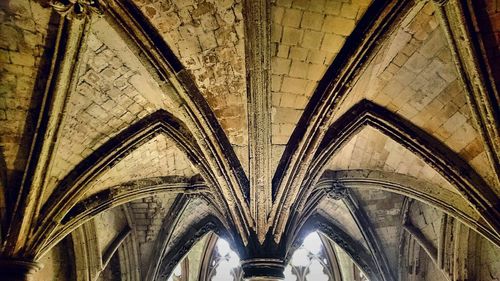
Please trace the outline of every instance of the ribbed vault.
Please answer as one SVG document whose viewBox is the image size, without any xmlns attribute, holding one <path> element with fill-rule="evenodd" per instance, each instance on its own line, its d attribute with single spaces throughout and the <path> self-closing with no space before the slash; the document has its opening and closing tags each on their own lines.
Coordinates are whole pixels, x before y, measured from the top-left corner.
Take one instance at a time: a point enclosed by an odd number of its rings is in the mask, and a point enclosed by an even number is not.
<svg viewBox="0 0 500 281">
<path fill-rule="evenodd" d="M 4 259 L 34 262 L 42 259 L 54 267 L 64 245 L 72 245 L 66 254 L 72 258 L 64 261 L 75 275 L 54 268 L 54 276 L 85 281 L 119 279 L 148 281 L 205 279 L 217 239 L 225 239 L 241 260 L 238 274 L 249 279 L 264 276 L 280 277 L 294 252 L 310 232 L 318 232 L 336 280 L 495 280 L 500 278 L 500 199 L 497 69 L 495 59 L 499 44 L 490 35 L 498 36 L 499 1 L 426 1 L 398 0 L 11 0 L 0 4 L 0 275 Z M 48 269 L 39 272 L 38 279 L 45 280 Z M 183 272 L 196 271 L 196 274 L 184 279 Z"/>
</svg>

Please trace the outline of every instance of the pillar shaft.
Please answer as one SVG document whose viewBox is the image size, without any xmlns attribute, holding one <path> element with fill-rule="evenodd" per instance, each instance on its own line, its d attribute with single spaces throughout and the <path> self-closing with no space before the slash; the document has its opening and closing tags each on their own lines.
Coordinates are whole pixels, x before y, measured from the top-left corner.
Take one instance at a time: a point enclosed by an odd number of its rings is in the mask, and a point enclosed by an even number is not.
<svg viewBox="0 0 500 281">
<path fill-rule="evenodd" d="M 255 259 L 244 260 L 241 262 L 245 280 L 258 281 L 267 281 L 284 280 L 284 265 L 283 261 L 279 259 L 267 258 L 253 258 Z"/>
<path fill-rule="evenodd" d="M 41 268 L 39 264 L 35 262 L 22 260 L 4 260 L 0 259 L 0 274 L 1 280 L 18 281 L 36 281 L 32 279 L 34 273 Z"/>
</svg>

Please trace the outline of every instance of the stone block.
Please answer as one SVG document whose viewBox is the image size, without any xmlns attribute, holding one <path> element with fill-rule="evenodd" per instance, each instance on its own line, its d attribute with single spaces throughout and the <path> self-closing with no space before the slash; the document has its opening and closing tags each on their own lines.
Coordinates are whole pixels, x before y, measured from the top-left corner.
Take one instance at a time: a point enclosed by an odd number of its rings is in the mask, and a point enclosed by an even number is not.
<svg viewBox="0 0 500 281">
<path fill-rule="evenodd" d="M 288 108 L 280 108 L 282 107 L 273 109 L 272 114 L 272 120 L 276 123 L 281 123 L 279 124 L 286 123 L 292 123 L 290 124 L 296 123 L 300 116 L 301 112 L 302 111 L 294 109 Z"/>
<path fill-rule="evenodd" d="M 285 9 L 283 7 L 279 7 L 273 6 L 271 9 L 272 23 L 281 25 L 282 23 L 283 18 Z"/>
<path fill-rule="evenodd" d="M 415 73 L 420 73 L 430 62 L 431 61 L 418 52 L 416 52 L 410 57 L 405 65 L 405 67 Z"/>
<path fill-rule="evenodd" d="M 282 26 L 277 24 L 272 24 L 271 27 L 271 42 L 277 42 L 277 43 L 281 42 L 282 32 Z"/>
<path fill-rule="evenodd" d="M 340 1 L 336 0 L 326 0 L 326 2 L 324 6 L 324 11 L 326 14 L 335 15 L 339 15 L 341 10 L 341 6 L 342 4 Z"/>
<path fill-rule="evenodd" d="M 292 3 L 292 0 L 277 0 L 276 3 L 277 6 L 286 7 L 291 7 Z"/>
<path fill-rule="evenodd" d="M 217 43 L 214 35 L 213 32 L 207 32 L 205 33 L 200 35 L 199 38 L 200 43 L 202 50 L 208 50 L 217 47 Z"/>
<path fill-rule="evenodd" d="M 308 81 L 304 79 L 285 77 L 284 78 L 281 88 L 282 92 L 298 94 L 304 94 L 304 92 L 308 83 Z"/>
<path fill-rule="evenodd" d="M 283 27 L 283 32 L 282 43 L 285 44 L 293 46 L 297 46 L 302 39 L 302 35 L 303 31 L 296 28 L 287 27 Z"/>
<path fill-rule="evenodd" d="M 280 75 L 287 74 L 289 73 L 290 65 L 291 61 L 289 59 L 285 59 L 276 57 L 273 57 L 271 60 L 271 71 L 273 74 Z"/>
<path fill-rule="evenodd" d="M 283 58 L 288 58 L 290 49 L 290 46 L 284 45 L 279 45 L 277 49 L 277 56 Z"/>
<path fill-rule="evenodd" d="M 321 30 L 323 23 L 324 15 L 320 13 L 308 12 L 304 12 L 301 23 L 301 27 L 304 28 L 315 30 Z"/>
<path fill-rule="evenodd" d="M 334 34 L 325 34 L 322 45 L 321 46 L 321 50 L 326 51 L 330 53 L 338 53 L 342 47 L 346 39 L 342 36 Z"/>
<path fill-rule="evenodd" d="M 314 31 L 305 31 L 304 34 L 302 41 L 301 46 L 310 49 L 318 49 L 321 45 L 323 34 L 322 32 Z"/>
<path fill-rule="evenodd" d="M 429 39 L 423 45 L 420 49 L 419 52 L 421 54 L 425 57 L 430 59 L 431 58 L 435 56 L 445 45 L 446 44 L 445 40 L 446 40 L 444 36 L 440 30 L 435 30 L 437 31 L 433 32 Z"/>
<path fill-rule="evenodd" d="M 309 50 L 301 47 L 299 47 L 294 46 L 290 48 L 289 58 L 295 60 L 305 61 L 307 57 Z"/>
<path fill-rule="evenodd" d="M 310 0 L 293 0 L 292 5 L 293 8 L 304 10 L 308 9 L 309 7 Z M 315 0 L 311 0 L 313 1 Z"/>
<path fill-rule="evenodd" d="M 321 79 L 326 71 L 326 66 L 322 64 L 309 64 L 307 77 L 309 80 L 318 81 Z"/>
<path fill-rule="evenodd" d="M 291 64 L 289 75 L 292 77 L 302 78 L 306 78 L 308 73 L 308 64 L 304 62 L 298 61 L 293 60 Z"/>
<path fill-rule="evenodd" d="M 314 0 L 310 2 L 309 7 L 309 11 L 317 12 L 323 14 L 325 11 L 325 6 L 326 0 Z"/>
<path fill-rule="evenodd" d="M 302 11 L 297 9 L 286 9 L 284 13 L 284 15 L 282 21 L 283 26 L 288 27 L 299 28 L 302 17 Z"/>
<path fill-rule="evenodd" d="M 355 26 L 355 22 L 354 20 L 336 16 L 327 16 L 324 21 L 324 23 L 322 29 L 325 32 L 333 33 L 346 36 L 350 35 Z"/>
<path fill-rule="evenodd" d="M 346 3 L 342 3 L 341 11 L 340 15 L 346 18 L 352 19 L 356 19 L 358 13 L 359 7 L 358 5 Z"/>
<path fill-rule="evenodd" d="M 319 51 L 311 50 L 308 54 L 307 60 L 312 63 L 321 64 L 330 63 L 325 61 L 326 59 L 326 53 L 321 51 Z"/>
</svg>

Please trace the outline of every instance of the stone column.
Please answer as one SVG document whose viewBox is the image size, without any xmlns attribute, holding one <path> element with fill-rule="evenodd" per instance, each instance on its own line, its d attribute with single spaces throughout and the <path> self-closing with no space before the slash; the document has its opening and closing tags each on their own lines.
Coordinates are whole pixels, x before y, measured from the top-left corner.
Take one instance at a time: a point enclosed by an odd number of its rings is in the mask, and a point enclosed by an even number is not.
<svg viewBox="0 0 500 281">
<path fill-rule="evenodd" d="M 21 260 L 7 259 L 0 259 L 0 280 L 19 281 L 36 281 L 32 279 L 32 275 L 41 268 L 40 264 L 32 261 Z"/>
<path fill-rule="evenodd" d="M 267 258 L 253 258 L 255 259 L 243 260 L 241 262 L 242 267 L 244 274 L 244 280 L 251 281 L 278 281 L 284 280 L 284 263 L 281 259 Z"/>
</svg>

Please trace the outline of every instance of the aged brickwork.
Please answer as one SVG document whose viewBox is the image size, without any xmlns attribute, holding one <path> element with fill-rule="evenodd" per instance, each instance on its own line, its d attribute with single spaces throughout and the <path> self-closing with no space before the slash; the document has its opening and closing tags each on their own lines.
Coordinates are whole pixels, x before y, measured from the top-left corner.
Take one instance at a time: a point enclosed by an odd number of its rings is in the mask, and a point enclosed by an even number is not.
<svg viewBox="0 0 500 281">
<path fill-rule="evenodd" d="M 376 233 L 380 240 L 382 248 L 386 254 L 389 264 L 393 270 L 397 269 L 398 254 L 399 246 L 399 234 L 401 230 L 401 210 L 403 198 L 402 196 L 377 190 L 369 190 L 361 192 L 354 192 L 366 212 L 370 218 L 371 222 Z"/>
<path fill-rule="evenodd" d="M 135 232 L 138 238 L 139 248 L 141 259 L 141 263 L 143 267 L 142 272 L 145 273 L 150 262 L 152 252 L 155 242 L 164 220 L 168 215 L 168 211 L 173 202 L 173 198 L 168 195 L 160 195 L 162 194 L 141 199 L 128 203 L 132 211 L 134 220 Z"/>
<path fill-rule="evenodd" d="M 415 17 L 402 26 L 372 63 L 346 100 L 338 116 L 352 105 L 363 98 L 369 99 L 404 117 L 445 143 L 462 157 L 494 186 L 495 182 L 495 175 L 487 158 L 481 138 L 474 123 L 464 89 L 459 77 L 443 32 L 435 13 L 432 3 L 427 3 L 418 12 Z"/>
<path fill-rule="evenodd" d="M 150 140 L 125 157 L 113 167 L 101 175 L 93 184 L 93 188 L 88 191 L 87 196 L 98 192 L 115 185 L 133 180 L 164 176 L 182 176 L 187 177 L 194 176 L 197 172 L 190 163 L 185 154 L 180 151 L 173 142 L 163 135 L 159 135 Z"/>
<path fill-rule="evenodd" d="M 362 244 L 366 246 L 366 242 L 363 237 L 355 221 L 351 215 L 348 209 L 342 201 L 327 198 L 321 201 L 318 207 L 318 211 L 326 216 L 332 220 L 337 222 L 338 226 L 346 232 L 350 234 L 356 240 Z"/>
<path fill-rule="evenodd" d="M 30 144 L 26 138 L 32 136 L 36 123 L 34 114 L 39 107 L 43 89 L 36 82 L 37 75 L 44 76 L 39 70 L 51 57 L 47 54 L 43 54 L 50 49 L 51 42 L 46 43 L 49 26 L 50 10 L 44 9 L 36 1 L 21 0 L 17 1 L 1 1 L 0 6 L 0 133 L 0 142 L 2 158 L 2 171 L 5 166 L 9 179 L 22 173 L 28 156 Z M 54 29 L 54 25 L 49 28 Z"/>
<path fill-rule="evenodd" d="M 246 99 L 244 39 L 242 7 L 240 1 L 229 0 L 221 1 L 170 0 L 166 1 L 148 1 L 136 0 L 135 2 L 149 20 L 154 25 L 176 55 L 193 76 L 199 89 L 211 107 L 225 131 L 231 143 L 238 146 L 245 145 L 247 128 L 246 122 Z"/>
<path fill-rule="evenodd" d="M 332 159 L 328 167 L 333 170 L 371 169 L 397 173 L 407 175 L 436 184 L 453 192 L 457 192 L 455 188 L 430 166 L 424 162 L 417 156 L 392 139 L 373 128 L 367 127 L 349 141 Z"/>
<path fill-rule="evenodd" d="M 282 145 L 286 144 L 293 130 L 317 84 L 339 51 L 370 3 L 370 0 L 353 1 L 329 0 L 316 0 L 312 1 L 294 0 L 276 1 L 272 8 L 272 27 L 271 32 L 272 51 L 271 78 L 272 90 L 272 128 L 273 132 L 272 143 Z"/>
<path fill-rule="evenodd" d="M 128 1 L 6 0 L 0 3 L 0 278 L 17 281 L 40 280 L 77 281 L 122 279 L 127 281 L 166 280 L 178 266 L 179 280 L 209 280 L 207 270 L 217 241 L 210 231 L 225 238 L 239 255 L 221 263 L 233 263 L 245 280 L 282 280 L 287 259 L 296 243 L 312 230 L 321 232 L 328 268 L 329 280 L 360 281 L 472 280 L 500 281 L 499 165 L 494 161 L 499 152 L 496 109 L 488 99 L 497 100 L 500 8 L 499 0 L 373 0 L 134 0 Z M 41 261 L 46 266 L 33 275 Z"/>
<path fill-rule="evenodd" d="M 421 203 L 417 202 L 413 202 L 410 208 L 409 213 L 409 219 L 413 225 L 419 229 L 427 240 L 437 249 L 438 245 L 438 238 L 440 234 L 441 229 L 441 221 L 443 214 L 439 209 L 433 208 L 428 205 Z"/>
<path fill-rule="evenodd" d="M 94 31 L 90 34 L 88 40 L 88 46 L 84 57 L 86 61 L 82 67 L 75 91 L 70 95 L 67 110 L 68 115 L 63 122 L 60 141 L 56 151 L 49 181 L 49 186 L 52 187 L 83 159 L 105 142 L 125 128 L 139 119 L 159 109 L 158 105 L 151 102 L 142 92 L 143 88 L 137 88 L 141 80 L 148 80 L 144 73 L 140 73 L 123 59 L 123 55 L 118 55 L 113 48 L 103 43 L 99 36 Z M 45 196 L 51 194 L 46 191 Z"/>
<path fill-rule="evenodd" d="M 185 233 L 190 230 L 197 230 L 193 228 L 193 224 L 200 221 L 204 218 L 211 214 L 214 214 L 213 208 L 208 202 L 203 199 L 195 198 L 190 201 L 185 210 L 184 210 L 170 241 L 167 247 L 167 250 L 177 243 L 183 239 Z"/>
</svg>

